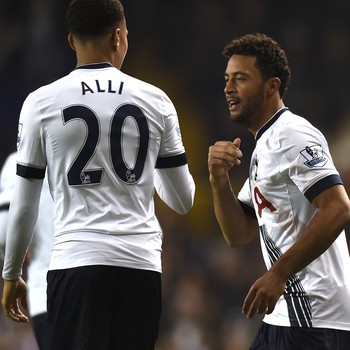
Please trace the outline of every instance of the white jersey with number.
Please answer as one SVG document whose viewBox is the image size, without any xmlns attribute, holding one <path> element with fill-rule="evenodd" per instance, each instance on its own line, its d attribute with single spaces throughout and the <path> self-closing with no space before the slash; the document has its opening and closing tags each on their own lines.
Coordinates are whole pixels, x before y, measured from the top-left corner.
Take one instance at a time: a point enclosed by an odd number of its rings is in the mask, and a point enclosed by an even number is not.
<svg viewBox="0 0 350 350">
<path fill-rule="evenodd" d="M 168 168 L 187 164 L 176 111 L 171 101 L 163 91 L 149 84 L 129 76 L 107 63 L 99 63 L 79 67 L 63 78 L 30 94 L 24 103 L 20 117 L 18 139 L 19 143 L 17 172 L 21 177 L 42 178 L 47 166 L 50 189 L 55 203 L 55 240 L 50 269 L 61 269 L 87 265 L 111 265 L 161 271 L 161 254 L 162 232 L 154 211 L 154 168 Z"/>
<path fill-rule="evenodd" d="M 327 143 L 323 135 L 306 120 L 292 113 L 286 107 L 275 114 L 256 134 L 256 146 L 252 155 L 249 178 L 244 185 L 238 196 L 245 209 L 253 208 L 259 224 L 263 256 L 268 269 L 287 250 L 295 243 L 316 212 L 316 208 L 311 203 L 312 199 L 322 191 L 336 184 L 342 183 L 338 173 L 334 166 Z M 316 327 L 350 330 L 350 261 L 345 234 L 343 231 L 329 249 L 305 268 L 289 278 L 285 292 L 280 298 L 273 313 L 265 316 L 264 321 L 270 324 L 281 326 Z"/>
</svg>

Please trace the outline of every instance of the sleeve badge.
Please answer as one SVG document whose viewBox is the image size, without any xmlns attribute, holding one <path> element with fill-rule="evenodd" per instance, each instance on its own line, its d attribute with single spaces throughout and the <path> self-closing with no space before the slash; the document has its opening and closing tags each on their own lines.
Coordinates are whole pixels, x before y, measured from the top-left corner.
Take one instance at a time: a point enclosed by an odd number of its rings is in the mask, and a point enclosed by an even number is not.
<svg viewBox="0 0 350 350">
<path fill-rule="evenodd" d="M 315 145 L 317 146 L 306 146 L 305 149 L 300 152 L 301 154 L 306 160 L 304 163 L 307 166 L 311 168 L 314 167 L 322 167 L 326 164 L 328 160 L 326 155 L 320 145 Z"/>
</svg>

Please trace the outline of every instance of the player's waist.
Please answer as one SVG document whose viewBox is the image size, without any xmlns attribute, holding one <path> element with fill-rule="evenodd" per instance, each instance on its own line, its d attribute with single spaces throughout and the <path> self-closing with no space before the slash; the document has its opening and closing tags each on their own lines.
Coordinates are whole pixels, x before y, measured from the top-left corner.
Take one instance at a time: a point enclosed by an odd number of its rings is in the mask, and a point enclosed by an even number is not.
<svg viewBox="0 0 350 350">
<path fill-rule="evenodd" d="M 113 235 L 105 233 L 88 231 L 65 232 L 57 236 L 54 243 L 50 265 L 50 270 L 71 268 L 80 266 L 97 265 L 106 265 L 145 269 L 157 271 L 161 272 L 161 257 L 162 235 L 160 231 L 149 233 L 121 234 Z"/>
</svg>

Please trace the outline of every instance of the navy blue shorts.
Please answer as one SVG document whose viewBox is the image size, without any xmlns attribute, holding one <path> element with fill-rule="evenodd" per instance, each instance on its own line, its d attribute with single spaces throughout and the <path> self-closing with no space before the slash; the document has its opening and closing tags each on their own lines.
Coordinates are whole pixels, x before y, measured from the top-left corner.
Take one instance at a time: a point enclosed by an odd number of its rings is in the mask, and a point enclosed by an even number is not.
<svg viewBox="0 0 350 350">
<path fill-rule="evenodd" d="M 249 350 L 350 350 L 350 331 L 345 331 L 332 329 L 318 328 L 281 327 L 267 324 L 263 322 L 258 330 L 257 334 Z"/>
<path fill-rule="evenodd" d="M 40 350 L 50 350 L 49 341 L 49 329 L 47 321 L 47 313 L 43 313 L 32 317 L 32 322 L 34 333 L 38 346 Z"/>
<path fill-rule="evenodd" d="M 48 271 L 48 287 L 47 292 L 48 298 L 48 322 L 50 330 L 50 350 L 108 350 L 112 349 L 131 350 L 154 350 L 155 344 L 158 334 L 158 330 L 161 311 L 161 274 L 153 271 L 107 266 L 87 266 L 63 270 Z"/>
</svg>

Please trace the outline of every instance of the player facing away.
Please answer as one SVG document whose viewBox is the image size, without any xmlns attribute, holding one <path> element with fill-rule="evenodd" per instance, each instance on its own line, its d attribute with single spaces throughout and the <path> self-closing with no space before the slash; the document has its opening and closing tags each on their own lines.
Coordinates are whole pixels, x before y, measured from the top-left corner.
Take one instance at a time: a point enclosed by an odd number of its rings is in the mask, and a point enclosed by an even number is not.
<svg viewBox="0 0 350 350">
<path fill-rule="evenodd" d="M 68 7 L 67 16 L 69 31 L 68 40 L 77 57 L 77 66 L 70 74 L 29 94 L 22 107 L 19 123 L 16 190 L 11 205 L 3 272 L 4 284 L 2 303 L 5 315 L 16 322 L 26 322 L 27 318 L 21 311 L 20 303 L 26 296 L 26 287 L 21 275 L 22 262 L 31 237 L 37 214 L 40 191 L 46 170 L 55 208 L 55 236 L 47 280 L 48 320 L 51 331 L 50 350 L 98 349 L 153 350 L 157 338 L 161 307 L 161 263 L 162 231 L 155 214 L 153 197 L 155 189 L 162 200 L 179 214 L 186 214 L 193 206 L 195 185 L 189 170 L 176 111 L 173 104 L 166 94 L 158 88 L 125 74 L 120 70 L 128 48 L 127 25 L 122 5 L 118 0 L 73 0 Z"/>
<path fill-rule="evenodd" d="M 262 252 L 268 271 L 253 284 L 244 301 L 242 311 L 250 319 L 257 313 L 265 314 L 262 324 L 250 349 L 279 350 L 310 350 L 314 349 L 347 350 L 350 342 L 350 260 L 343 228 L 350 218 L 349 199 L 331 157 L 325 136 L 305 119 L 291 112 L 283 103 L 283 97 L 290 80 L 290 71 L 285 53 L 274 40 L 263 34 L 249 34 L 231 41 L 224 49 L 224 55 L 228 60 L 225 75 L 226 82 L 224 91 L 232 120 L 245 126 L 255 136 L 256 144 L 251 159 L 249 176 L 237 196 L 233 193 L 228 173 L 241 163 L 240 139 L 217 142 L 209 148 L 208 161 L 215 213 L 224 237 L 230 246 L 247 245 L 259 232 Z"/>
<path fill-rule="evenodd" d="M 40 197 L 38 217 L 35 227 L 35 232 L 31 241 L 28 253 L 26 258 L 27 268 L 28 304 L 28 313 L 31 318 L 35 337 L 40 350 L 49 350 L 49 331 L 47 321 L 47 303 L 46 290 L 47 288 L 46 277 L 51 255 L 54 232 L 53 218 L 54 214 L 53 202 L 51 197 L 47 180 L 45 178 Z M 0 250 L 3 251 L 6 243 L 6 231 L 8 219 L 8 210 L 12 199 L 15 186 L 16 172 L 16 152 L 13 152 L 7 157 L 1 170 L 0 179 Z"/>
</svg>

